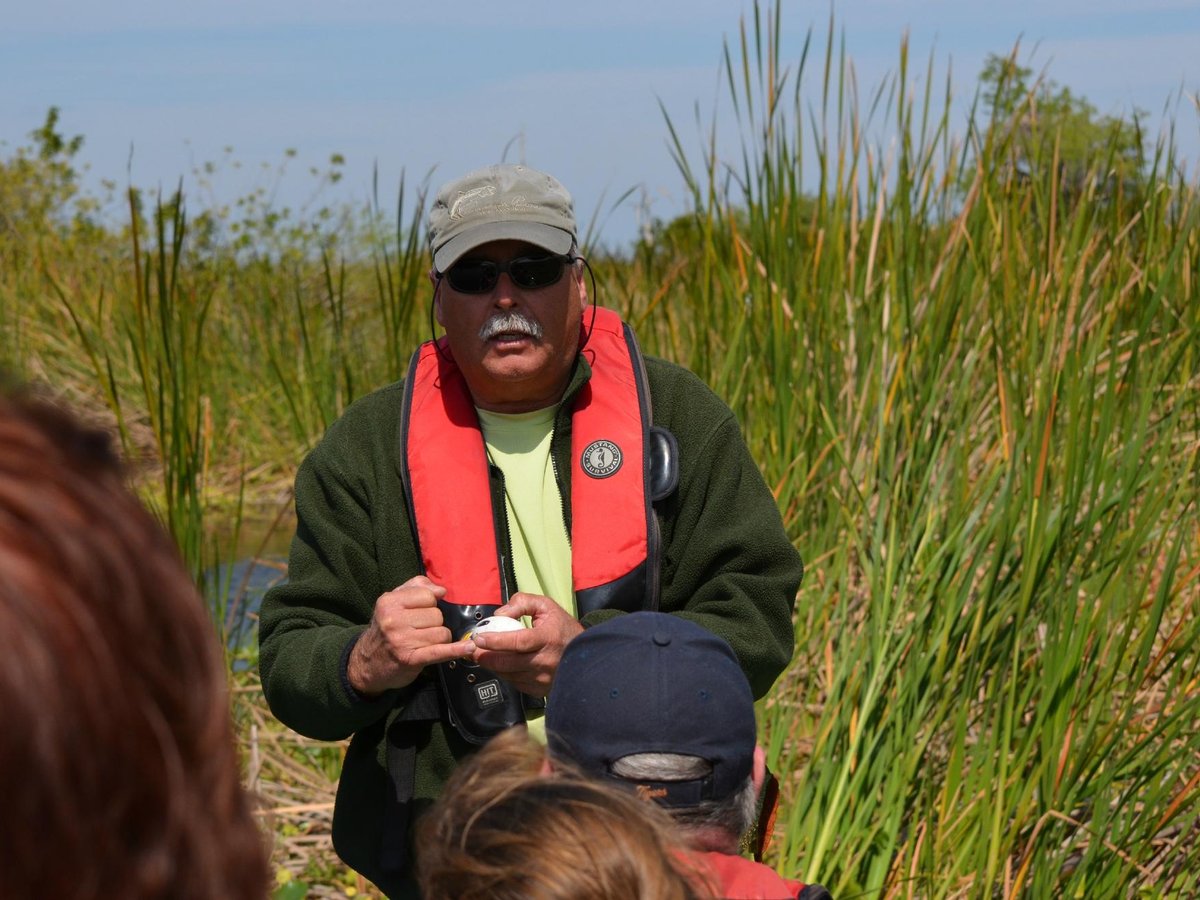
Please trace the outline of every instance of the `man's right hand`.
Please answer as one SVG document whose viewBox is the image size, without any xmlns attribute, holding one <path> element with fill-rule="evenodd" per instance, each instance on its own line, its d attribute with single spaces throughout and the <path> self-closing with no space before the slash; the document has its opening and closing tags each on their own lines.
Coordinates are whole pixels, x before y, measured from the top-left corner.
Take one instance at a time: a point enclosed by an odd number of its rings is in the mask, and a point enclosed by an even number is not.
<svg viewBox="0 0 1200 900">
<path fill-rule="evenodd" d="M 365 696 L 375 696 L 387 690 L 401 688 L 414 681 L 426 665 L 470 656 L 475 648 L 471 641 L 453 642 L 451 632 L 444 624 L 437 600 L 445 595 L 446 589 L 424 576 L 416 576 L 393 590 L 385 593 L 377 599 L 371 621 L 351 652 L 347 667 L 347 676 L 355 690 Z"/>
</svg>

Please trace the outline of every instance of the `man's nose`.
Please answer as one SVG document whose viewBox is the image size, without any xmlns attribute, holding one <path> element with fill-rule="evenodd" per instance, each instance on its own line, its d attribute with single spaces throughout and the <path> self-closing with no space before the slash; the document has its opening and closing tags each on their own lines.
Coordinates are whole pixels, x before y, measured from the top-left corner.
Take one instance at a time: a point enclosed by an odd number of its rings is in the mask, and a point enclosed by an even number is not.
<svg viewBox="0 0 1200 900">
<path fill-rule="evenodd" d="M 518 289 L 507 273 L 500 273 L 496 284 L 493 289 L 493 303 L 503 308 L 510 308 L 516 304 Z"/>
</svg>

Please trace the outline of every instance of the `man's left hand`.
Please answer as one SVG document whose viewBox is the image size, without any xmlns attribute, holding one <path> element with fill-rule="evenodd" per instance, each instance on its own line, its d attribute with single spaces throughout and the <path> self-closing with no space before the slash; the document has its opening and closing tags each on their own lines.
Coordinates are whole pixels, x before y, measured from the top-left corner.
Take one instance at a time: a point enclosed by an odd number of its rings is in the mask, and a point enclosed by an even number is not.
<svg viewBox="0 0 1200 900">
<path fill-rule="evenodd" d="M 568 642 L 584 630 L 580 623 L 551 598 L 529 593 L 516 593 L 495 615 L 516 618 L 530 615 L 532 627 L 519 631 L 476 634 L 472 639 L 477 649 L 474 661 L 500 675 L 522 692 L 539 697 L 547 696 L 562 653 Z"/>
</svg>

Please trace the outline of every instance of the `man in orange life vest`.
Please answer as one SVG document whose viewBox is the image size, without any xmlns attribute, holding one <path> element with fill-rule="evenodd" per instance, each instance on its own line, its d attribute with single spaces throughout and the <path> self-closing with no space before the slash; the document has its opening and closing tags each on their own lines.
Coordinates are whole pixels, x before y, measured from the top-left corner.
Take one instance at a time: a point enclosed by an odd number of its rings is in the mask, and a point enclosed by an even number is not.
<svg viewBox="0 0 1200 900">
<path fill-rule="evenodd" d="M 757 745 L 754 697 L 733 651 L 725 641 L 690 620 L 644 610 L 596 625 L 570 644 L 562 656 L 548 701 L 546 724 L 550 761 L 566 762 L 607 783 L 617 785 L 665 808 L 675 820 L 694 865 L 720 887 L 717 896 L 736 900 L 830 900 L 824 886 L 783 878 L 762 862 L 744 857 L 740 847 L 756 826 L 757 801 L 767 776 L 763 750 Z M 767 830 L 774 811 L 772 801 L 768 802 Z M 757 836 L 764 843 L 771 835 Z"/>
<path fill-rule="evenodd" d="M 651 608 L 689 618 L 728 641 L 756 696 L 763 696 L 790 659 L 793 643 L 791 611 L 804 568 L 730 409 L 690 371 L 640 353 L 632 331 L 613 312 L 590 305 L 571 198 L 556 178 L 522 166 L 497 164 L 454 180 L 439 190 L 428 217 L 434 313 L 445 334 L 415 351 L 406 377 L 353 403 L 305 459 L 296 477 L 297 532 L 290 551 L 289 580 L 268 592 L 260 616 L 260 663 L 265 694 L 276 717 L 297 731 L 325 741 L 353 737 L 344 761 L 333 822 L 334 846 L 345 861 L 393 896 L 416 896 L 409 849 L 411 820 L 431 803 L 457 761 L 502 728 L 524 721 L 536 735 L 562 651 L 585 628 L 622 614 Z M 479 623 L 500 610 L 529 624 L 520 631 L 472 635 Z"/>
</svg>

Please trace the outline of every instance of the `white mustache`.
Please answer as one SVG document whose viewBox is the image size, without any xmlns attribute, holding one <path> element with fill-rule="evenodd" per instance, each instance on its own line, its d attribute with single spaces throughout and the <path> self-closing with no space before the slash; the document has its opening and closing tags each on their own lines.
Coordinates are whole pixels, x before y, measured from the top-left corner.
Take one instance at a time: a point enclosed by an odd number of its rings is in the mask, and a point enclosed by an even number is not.
<svg viewBox="0 0 1200 900">
<path fill-rule="evenodd" d="M 523 334 L 539 341 L 544 333 L 540 323 L 516 311 L 509 312 L 496 314 L 487 320 L 479 331 L 479 338 L 486 341 L 500 334 Z"/>
</svg>

